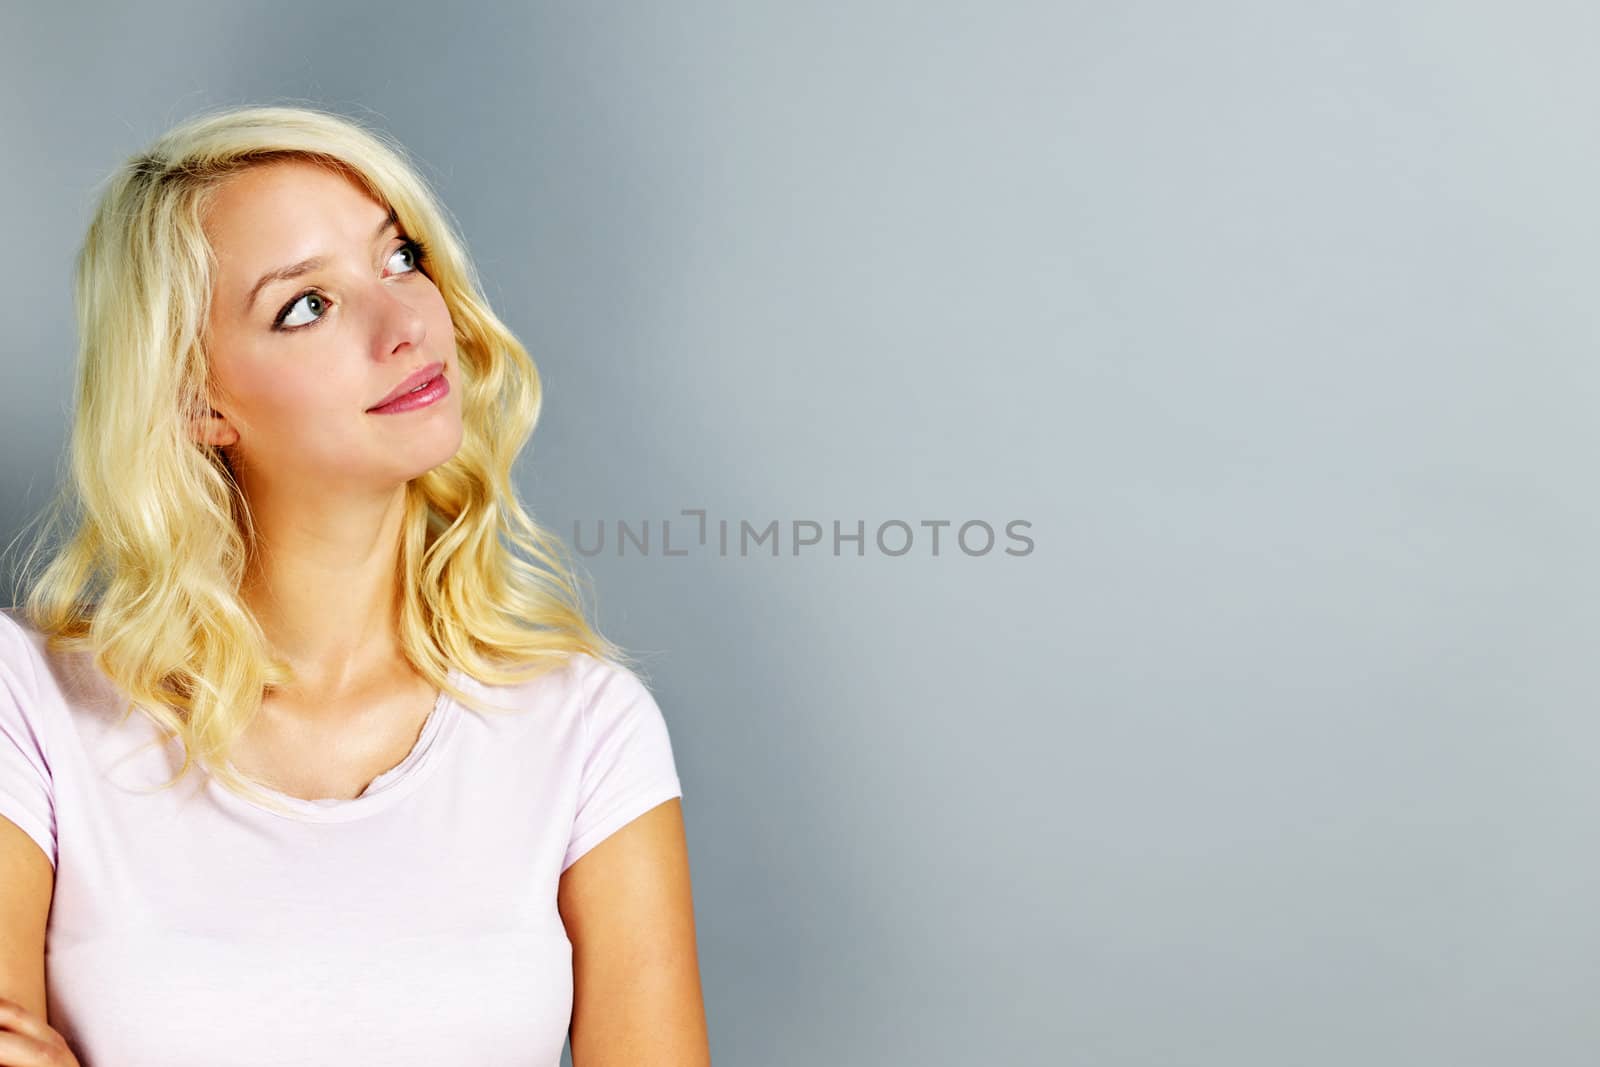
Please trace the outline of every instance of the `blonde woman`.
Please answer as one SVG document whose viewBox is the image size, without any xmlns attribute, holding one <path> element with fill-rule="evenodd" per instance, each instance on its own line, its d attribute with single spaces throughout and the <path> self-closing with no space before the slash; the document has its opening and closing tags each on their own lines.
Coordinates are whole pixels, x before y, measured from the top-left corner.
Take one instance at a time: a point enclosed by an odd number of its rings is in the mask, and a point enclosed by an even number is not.
<svg viewBox="0 0 1600 1067">
<path fill-rule="evenodd" d="M 275 107 L 211 111 L 174 128 L 112 177 L 77 261 L 80 346 L 70 476 L 26 562 L 26 603 L 0 614 L 0 1067 L 249 1067 L 253 1065 L 556 1065 L 570 1030 L 574 1066 L 709 1063 L 678 778 L 663 713 L 625 655 L 589 625 L 570 556 L 519 505 L 510 470 L 540 411 L 540 381 L 527 353 L 488 308 L 462 244 L 426 183 L 387 136 L 314 109 Z"/>
</svg>

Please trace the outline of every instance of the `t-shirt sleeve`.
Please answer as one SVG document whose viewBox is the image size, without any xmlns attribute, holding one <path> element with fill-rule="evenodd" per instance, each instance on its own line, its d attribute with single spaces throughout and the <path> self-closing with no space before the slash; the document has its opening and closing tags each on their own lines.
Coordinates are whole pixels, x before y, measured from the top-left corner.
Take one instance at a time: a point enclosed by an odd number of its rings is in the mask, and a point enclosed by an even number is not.
<svg viewBox="0 0 1600 1067">
<path fill-rule="evenodd" d="M 642 814 L 671 799 L 682 795 L 666 722 L 653 694 L 633 672 L 606 660 L 590 663 L 583 709 L 585 748 L 574 824 L 562 867 L 563 872 L 596 845 Z"/>
<path fill-rule="evenodd" d="M 0 814 L 29 835 L 50 860 L 53 868 L 57 862 L 53 781 L 41 722 L 38 718 L 31 685 L 32 667 L 25 660 L 25 637 L 18 632 L 10 619 L 0 619 Z"/>
</svg>

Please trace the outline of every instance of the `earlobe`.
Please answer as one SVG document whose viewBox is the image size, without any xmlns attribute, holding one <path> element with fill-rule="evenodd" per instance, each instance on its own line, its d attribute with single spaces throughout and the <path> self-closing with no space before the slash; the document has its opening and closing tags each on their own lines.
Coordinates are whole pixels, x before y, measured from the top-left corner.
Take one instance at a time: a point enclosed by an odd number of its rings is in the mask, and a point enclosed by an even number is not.
<svg viewBox="0 0 1600 1067">
<path fill-rule="evenodd" d="M 211 446 L 226 447 L 236 443 L 239 435 L 223 415 L 211 408 L 209 414 L 195 416 L 191 421 L 191 436 L 198 443 Z"/>
</svg>

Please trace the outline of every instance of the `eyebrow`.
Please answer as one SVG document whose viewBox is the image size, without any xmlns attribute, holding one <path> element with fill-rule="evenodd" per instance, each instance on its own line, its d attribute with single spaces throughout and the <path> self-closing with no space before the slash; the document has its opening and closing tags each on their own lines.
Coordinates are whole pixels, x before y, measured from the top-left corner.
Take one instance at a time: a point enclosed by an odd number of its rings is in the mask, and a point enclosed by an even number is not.
<svg viewBox="0 0 1600 1067">
<path fill-rule="evenodd" d="M 324 257 L 316 256 L 266 273 L 255 284 L 248 295 L 245 310 L 247 314 L 252 310 L 256 299 L 263 288 L 272 283 L 295 278 L 322 267 L 326 262 Z M 389 229 L 398 227 L 398 219 L 396 211 L 392 207 L 372 238 L 374 242 L 383 236 Z"/>
</svg>

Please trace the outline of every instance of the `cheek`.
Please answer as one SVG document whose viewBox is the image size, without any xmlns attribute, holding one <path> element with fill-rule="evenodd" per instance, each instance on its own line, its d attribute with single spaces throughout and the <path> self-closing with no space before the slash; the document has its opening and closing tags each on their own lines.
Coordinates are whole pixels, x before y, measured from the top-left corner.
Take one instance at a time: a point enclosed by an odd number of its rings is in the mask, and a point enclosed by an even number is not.
<svg viewBox="0 0 1600 1067">
<path fill-rule="evenodd" d="M 309 352 L 299 352 L 292 361 L 262 356 L 237 361 L 229 368 L 227 386 L 234 399 L 234 407 L 240 419 L 254 436 L 271 438 L 304 436 L 308 424 L 322 423 L 327 412 L 361 405 L 364 382 L 343 383 L 325 371 L 335 362 L 318 360 Z"/>
<path fill-rule="evenodd" d="M 439 290 L 431 284 L 428 288 L 429 294 L 428 306 L 425 311 L 430 335 L 448 349 L 454 349 L 454 325 L 448 306 Z"/>
</svg>

